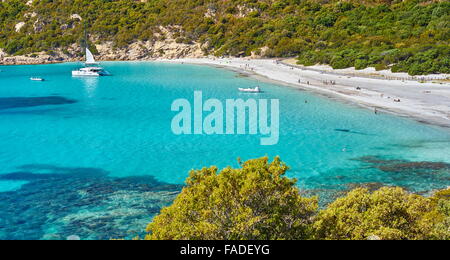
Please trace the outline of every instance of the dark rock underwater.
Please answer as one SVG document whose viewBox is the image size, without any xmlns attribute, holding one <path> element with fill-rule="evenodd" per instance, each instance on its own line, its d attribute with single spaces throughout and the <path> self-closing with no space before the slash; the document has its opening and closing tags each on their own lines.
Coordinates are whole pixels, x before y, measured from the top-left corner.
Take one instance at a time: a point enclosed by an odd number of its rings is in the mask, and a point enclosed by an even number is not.
<svg viewBox="0 0 450 260">
<path fill-rule="evenodd" d="M 83 239 L 100 239 L 131 238 L 144 235 L 146 226 L 161 208 L 171 203 L 181 189 L 181 185 L 172 185 L 158 182 L 152 177 L 138 177 L 116 178 L 108 177 L 108 173 L 100 169 L 80 168 L 62 168 L 46 165 L 25 165 L 17 172 L 0 175 L 0 180 L 19 180 L 29 182 L 16 191 L 0 193 L 0 239 L 18 240 L 27 239 L 54 239 L 58 240 L 65 239 L 70 236 L 77 236 Z M 33 173 L 44 170 L 50 173 Z"/>
</svg>

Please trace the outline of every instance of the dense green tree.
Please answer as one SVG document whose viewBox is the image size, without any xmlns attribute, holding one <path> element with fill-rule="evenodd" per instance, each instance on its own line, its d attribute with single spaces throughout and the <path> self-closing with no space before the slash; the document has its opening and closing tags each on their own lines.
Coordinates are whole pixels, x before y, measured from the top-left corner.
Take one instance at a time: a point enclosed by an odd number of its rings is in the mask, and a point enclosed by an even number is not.
<svg viewBox="0 0 450 260">
<path fill-rule="evenodd" d="M 314 225 L 316 229 L 316 239 L 322 239 L 343 240 L 350 239 L 354 240 L 367 239 L 400 240 L 448 239 L 450 232 L 448 224 L 448 200 L 427 198 L 409 193 L 400 188 L 392 188 L 386 187 L 372 193 L 365 189 L 357 189 L 351 192 L 347 196 L 338 199 L 327 207 L 326 209 L 320 212 Z"/>
<path fill-rule="evenodd" d="M 302 198 L 299 194 L 299 190 L 295 185 L 296 181 L 285 177 L 288 167 L 277 158 L 273 162 L 269 162 L 267 157 L 242 163 L 242 168 L 237 169 L 227 168 L 218 173 L 217 168 L 213 167 L 191 172 L 184 189 L 171 206 L 163 209 L 148 227 L 149 234 L 146 239 L 174 239 L 178 240 L 191 239 L 217 239 L 221 240 L 264 239 L 307 239 L 311 237 L 311 229 L 312 217 L 316 214 L 317 206 L 317 198 Z"/>
<path fill-rule="evenodd" d="M 432 218 L 431 223 L 438 223 L 435 225 L 433 225 L 432 230 L 429 237 L 432 239 L 450 240 L 450 188 L 438 192 L 431 198 L 435 204 L 436 208 L 435 209 L 434 215 L 430 215 L 430 218 Z"/>
</svg>

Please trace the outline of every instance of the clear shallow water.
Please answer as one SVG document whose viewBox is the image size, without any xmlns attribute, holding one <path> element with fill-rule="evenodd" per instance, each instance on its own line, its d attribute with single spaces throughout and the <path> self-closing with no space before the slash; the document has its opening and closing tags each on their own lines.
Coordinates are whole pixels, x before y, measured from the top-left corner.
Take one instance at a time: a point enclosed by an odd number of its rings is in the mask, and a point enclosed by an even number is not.
<svg viewBox="0 0 450 260">
<path fill-rule="evenodd" d="M 125 62 L 103 64 L 115 76 L 98 78 L 71 78 L 70 71 L 77 65 L 67 64 L 28 66 L 0 66 L 0 202 L 0 213 L 6 212 L 0 219 L 0 238 L 21 238 L 26 234 L 33 238 L 60 239 L 73 234 L 86 238 L 123 237 L 140 233 L 160 207 L 169 203 L 191 169 L 212 165 L 238 167 L 236 158 L 249 159 L 267 155 L 271 157 L 278 155 L 292 167 L 289 176 L 298 178 L 300 187 L 310 194 L 321 194 L 326 201 L 340 191 L 363 184 L 370 187 L 385 185 L 399 185 L 418 193 L 450 186 L 450 132 L 390 115 L 375 115 L 371 111 L 343 104 L 291 88 L 258 82 L 229 71 L 201 66 Z M 255 97 L 237 93 L 237 87 L 252 87 L 256 84 L 262 85 L 265 92 L 257 97 L 280 99 L 280 142 L 274 146 L 259 146 L 260 136 L 239 136 L 175 136 L 171 130 L 171 121 L 175 113 L 169 110 L 174 99 L 183 98 L 193 100 L 193 91 L 202 90 L 204 98 L 229 99 Z M 29 76 L 43 76 L 47 82 L 30 82 Z M 24 220 L 35 219 L 25 228 Z M 42 203 L 53 199 L 53 205 Z M 86 226 L 85 222 L 93 222 L 94 226 Z"/>
</svg>

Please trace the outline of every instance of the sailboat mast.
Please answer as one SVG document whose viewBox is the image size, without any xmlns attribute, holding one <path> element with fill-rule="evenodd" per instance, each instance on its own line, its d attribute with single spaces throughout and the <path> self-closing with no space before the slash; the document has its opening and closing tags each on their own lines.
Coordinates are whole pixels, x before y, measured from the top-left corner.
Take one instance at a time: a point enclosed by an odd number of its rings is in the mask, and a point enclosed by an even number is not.
<svg viewBox="0 0 450 260">
<path fill-rule="evenodd" d="M 84 46 L 85 48 L 84 49 L 85 59 L 87 59 L 87 53 L 88 43 L 87 34 L 87 30 L 86 21 L 84 24 L 84 35 L 85 33 L 84 38 L 85 46 Z"/>
</svg>

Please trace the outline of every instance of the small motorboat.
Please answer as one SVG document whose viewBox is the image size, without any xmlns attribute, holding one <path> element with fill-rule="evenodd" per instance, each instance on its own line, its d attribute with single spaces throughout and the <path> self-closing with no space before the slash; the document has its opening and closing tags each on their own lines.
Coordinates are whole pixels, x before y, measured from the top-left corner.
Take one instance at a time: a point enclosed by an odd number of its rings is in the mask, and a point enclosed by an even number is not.
<svg viewBox="0 0 450 260">
<path fill-rule="evenodd" d="M 30 80 L 33 81 L 45 81 L 45 79 L 44 78 L 36 77 L 31 77 Z"/>
<path fill-rule="evenodd" d="M 239 88 L 240 93 L 241 92 L 248 93 L 260 93 L 262 92 L 260 88 L 258 86 L 254 88 Z"/>
</svg>

